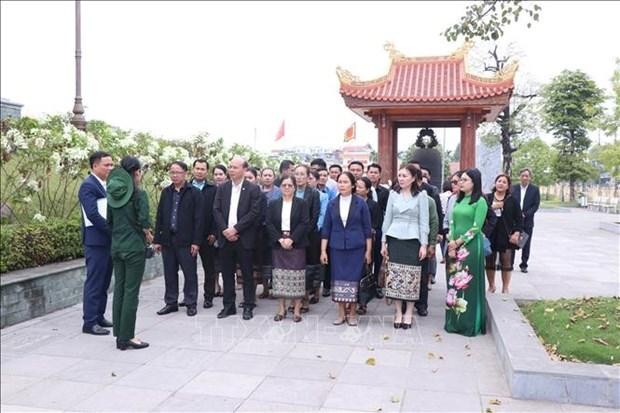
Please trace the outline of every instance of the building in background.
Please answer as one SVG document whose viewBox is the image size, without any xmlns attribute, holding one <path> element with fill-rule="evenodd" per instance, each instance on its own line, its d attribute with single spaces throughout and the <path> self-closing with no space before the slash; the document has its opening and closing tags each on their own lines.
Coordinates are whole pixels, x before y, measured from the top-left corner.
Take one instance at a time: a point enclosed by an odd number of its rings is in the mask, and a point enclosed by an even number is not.
<svg viewBox="0 0 620 413">
<path fill-rule="evenodd" d="M 0 98 L 0 119 L 4 119 L 8 117 L 12 117 L 19 118 L 21 117 L 21 110 L 23 105 L 9 100 L 4 98 Z"/>
</svg>

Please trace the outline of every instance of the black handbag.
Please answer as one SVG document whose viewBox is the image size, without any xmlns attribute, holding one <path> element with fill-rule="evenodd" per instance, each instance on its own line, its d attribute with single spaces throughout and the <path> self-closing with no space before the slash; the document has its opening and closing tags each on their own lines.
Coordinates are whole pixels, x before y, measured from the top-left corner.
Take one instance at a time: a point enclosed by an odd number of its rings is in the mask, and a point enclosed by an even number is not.
<svg viewBox="0 0 620 413">
<path fill-rule="evenodd" d="M 529 234 L 524 231 L 521 231 L 520 234 L 517 244 L 518 248 L 521 249 L 524 247 L 527 242 L 529 238 Z"/>
<path fill-rule="evenodd" d="M 358 296 L 358 301 L 360 305 L 365 305 L 373 299 L 376 295 L 377 281 L 371 266 L 365 263 L 363 271 L 363 275 L 360 281 L 359 291 Z"/>
</svg>

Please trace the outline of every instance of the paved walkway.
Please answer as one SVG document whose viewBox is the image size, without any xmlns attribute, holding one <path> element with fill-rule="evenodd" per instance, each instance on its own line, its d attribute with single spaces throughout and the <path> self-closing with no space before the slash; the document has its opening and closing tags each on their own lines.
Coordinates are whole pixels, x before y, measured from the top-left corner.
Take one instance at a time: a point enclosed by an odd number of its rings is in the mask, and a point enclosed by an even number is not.
<svg viewBox="0 0 620 413">
<path fill-rule="evenodd" d="M 333 304 L 325 299 L 313 306 L 302 322 L 295 325 L 289 317 L 280 323 L 272 322 L 277 301 L 259 300 L 254 319 L 246 323 L 238 316 L 219 321 L 215 317 L 221 306 L 220 298 L 210 311 L 200 308 L 197 317 L 189 318 L 182 312 L 160 317 L 154 313 L 162 304 L 163 280 L 156 279 L 143 284 L 137 324 L 139 336 L 152 344 L 147 350 L 121 352 L 115 349 L 113 337 L 97 337 L 81 334 L 81 309 L 79 305 L 2 330 L 1 375 L 2 411 L 240 411 L 466 411 L 477 412 L 530 411 L 543 412 L 609 411 L 586 406 L 568 405 L 512 399 L 499 365 L 492 337 L 488 335 L 471 339 L 443 332 L 444 275 L 442 270 L 430 296 L 430 316 L 416 319 L 414 329 L 405 331 L 392 329 L 391 308 L 375 299 L 369 306 L 369 316 L 362 317 L 358 328 L 330 325 L 336 313 Z M 570 212 L 544 211 L 538 215 L 529 275 L 514 273 L 514 293 L 519 298 L 578 296 L 584 294 L 618 294 L 618 236 L 597 229 L 599 220 L 613 220 L 616 216 L 574 210 Z"/>
</svg>

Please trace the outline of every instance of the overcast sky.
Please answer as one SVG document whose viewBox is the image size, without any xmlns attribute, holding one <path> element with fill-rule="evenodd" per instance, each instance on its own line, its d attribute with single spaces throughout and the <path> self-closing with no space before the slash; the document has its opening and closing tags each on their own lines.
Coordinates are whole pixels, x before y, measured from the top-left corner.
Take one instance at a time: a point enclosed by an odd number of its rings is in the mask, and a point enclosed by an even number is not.
<svg viewBox="0 0 620 413">
<path fill-rule="evenodd" d="M 82 1 L 83 95 L 87 119 L 101 119 L 123 128 L 150 132 L 159 137 L 181 138 L 206 130 L 214 137 L 223 137 L 228 144 L 235 142 L 254 145 L 254 129 L 259 150 L 312 144 L 339 147 L 346 127 L 357 121 L 358 142 L 376 144 L 376 129 L 346 108 L 338 91 L 339 85 L 335 70 L 340 65 L 365 80 L 387 74 L 389 59 L 382 46 L 389 39 L 402 53 L 412 56 L 443 55 L 452 53 L 461 43 L 448 43 L 439 33 L 447 26 L 456 23 L 466 7 L 464 2 L 176 2 Z M 72 111 L 74 94 L 74 2 L 35 2 L 1 1 L 1 96 L 24 104 L 23 114 L 35 116 Z M 507 33 L 506 40 L 515 42 L 522 52 L 519 74 L 542 84 L 565 69 L 582 69 L 611 94 L 610 80 L 616 57 L 620 57 L 620 2 L 544 2 L 540 22 L 528 30 L 522 24 Z M 281 121 L 286 119 L 286 136 L 279 143 L 273 141 Z M 405 132 L 398 145 L 402 149 L 413 142 L 413 132 Z M 447 148 L 456 146 L 458 131 L 448 131 Z"/>
</svg>

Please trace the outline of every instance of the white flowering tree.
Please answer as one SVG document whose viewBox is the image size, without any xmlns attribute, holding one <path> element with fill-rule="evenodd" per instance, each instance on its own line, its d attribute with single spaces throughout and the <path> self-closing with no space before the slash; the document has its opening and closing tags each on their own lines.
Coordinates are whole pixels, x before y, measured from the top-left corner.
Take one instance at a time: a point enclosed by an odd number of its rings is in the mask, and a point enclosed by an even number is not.
<svg viewBox="0 0 620 413">
<path fill-rule="evenodd" d="M 190 166 L 194 159 L 201 158 L 207 159 L 211 166 L 221 163 L 226 165 L 233 154 L 243 155 L 254 167 L 264 167 L 266 157 L 249 147 L 235 144 L 230 148 L 225 147 L 222 139 L 211 140 L 208 133 L 200 133 L 187 140 L 172 140 L 158 139 L 148 134 L 124 130 L 109 125 L 102 121 L 90 120 L 86 134 L 70 125 L 70 114 L 50 116 L 40 120 L 26 117 L 19 119 L 7 119 L 2 122 L 0 139 L 2 160 L 1 167 L 1 186 L 0 201 L 4 218 L 21 223 L 44 220 L 48 218 L 68 218 L 78 214 L 77 189 L 88 172 L 88 157 L 93 151 L 102 150 L 111 153 L 116 164 L 123 156 L 130 155 L 140 158 L 146 172 L 142 185 L 148 191 L 153 211 L 161 189 L 170 183 L 167 171 L 170 163 L 180 159 Z"/>
</svg>

